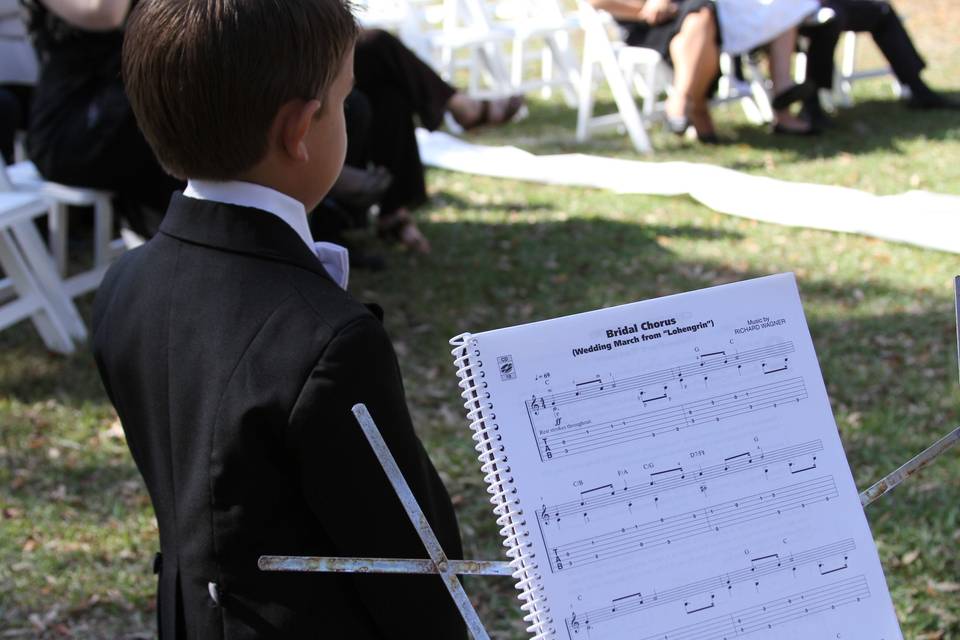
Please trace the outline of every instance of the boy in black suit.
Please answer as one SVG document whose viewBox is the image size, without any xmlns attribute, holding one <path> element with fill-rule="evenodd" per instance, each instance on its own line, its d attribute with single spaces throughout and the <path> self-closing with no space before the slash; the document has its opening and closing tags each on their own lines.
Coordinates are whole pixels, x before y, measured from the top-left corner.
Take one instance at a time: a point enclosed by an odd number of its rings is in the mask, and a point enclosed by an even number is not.
<svg viewBox="0 0 960 640">
<path fill-rule="evenodd" d="M 175 194 L 157 237 L 115 264 L 101 286 L 94 309 L 94 350 L 103 382 L 123 424 L 129 446 L 150 493 L 160 529 L 158 615 L 161 639 L 332 638 L 465 638 L 465 629 L 440 580 L 433 576 L 362 576 L 260 573 L 256 567 L 259 555 L 425 557 L 425 552 L 349 410 L 355 402 L 366 403 L 449 556 L 461 557 L 461 543 L 450 499 L 413 430 L 404 397 L 397 361 L 376 309 L 363 306 L 344 291 L 347 261 L 336 247 L 314 247 L 305 216 L 322 198 L 340 172 L 345 147 L 343 101 L 351 88 L 355 22 L 343 0 L 142 0 L 130 17 L 123 49 L 126 88 L 143 132 L 167 171 L 190 182 L 184 194 Z"/>
</svg>

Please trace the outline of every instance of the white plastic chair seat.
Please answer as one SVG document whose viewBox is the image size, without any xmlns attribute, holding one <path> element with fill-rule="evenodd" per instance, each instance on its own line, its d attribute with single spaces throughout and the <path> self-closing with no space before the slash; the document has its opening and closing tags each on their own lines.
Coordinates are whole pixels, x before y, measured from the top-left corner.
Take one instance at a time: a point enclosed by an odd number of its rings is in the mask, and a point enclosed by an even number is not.
<svg viewBox="0 0 960 640">
<path fill-rule="evenodd" d="M 38 191 L 65 204 L 73 206 L 94 206 L 98 200 L 104 197 L 110 197 L 107 192 L 78 187 L 74 187 L 51 182 L 45 180 L 31 161 L 22 161 L 7 167 L 7 174 L 16 189 L 27 191 Z"/>
<path fill-rule="evenodd" d="M 94 209 L 94 267 L 66 280 L 65 287 L 71 298 L 96 289 L 112 260 L 127 249 L 122 238 L 113 239 L 114 214 L 111 193 L 99 190 L 65 185 L 44 180 L 34 164 L 28 160 L 7 167 L 7 175 L 15 190 L 43 195 L 54 203 L 48 217 L 48 225 L 50 249 L 59 273 L 65 276 L 68 262 L 67 248 L 68 232 L 68 206 L 89 207 Z"/>
<path fill-rule="evenodd" d="M 33 220 L 48 213 L 51 205 L 47 199 L 35 194 L 5 191 L 0 193 L 0 265 L 6 275 L 3 287 L 14 295 L 0 306 L 0 331 L 27 318 L 31 318 L 46 346 L 53 351 L 67 354 L 75 351 L 74 340 L 86 340 L 86 328 L 71 299 L 66 293 L 52 261 L 36 229 Z"/>
</svg>

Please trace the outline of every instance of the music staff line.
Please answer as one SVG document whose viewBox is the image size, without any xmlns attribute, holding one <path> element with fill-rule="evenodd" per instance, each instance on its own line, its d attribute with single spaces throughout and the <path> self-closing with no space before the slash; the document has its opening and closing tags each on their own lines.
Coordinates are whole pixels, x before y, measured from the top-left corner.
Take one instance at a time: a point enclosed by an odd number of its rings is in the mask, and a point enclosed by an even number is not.
<svg viewBox="0 0 960 640">
<path fill-rule="evenodd" d="M 757 453 L 749 452 L 729 458 L 726 462 L 688 471 L 681 468 L 650 474 L 651 480 L 635 486 L 617 489 L 611 484 L 581 492 L 581 499 L 550 505 L 545 505 L 536 513 L 543 525 L 547 526 L 572 515 L 585 515 L 597 510 L 623 505 L 632 507 L 634 502 L 644 497 L 744 472 L 753 469 L 793 460 L 800 457 L 817 453 L 823 450 L 822 441 L 816 440 L 779 449 Z M 668 473 L 673 475 L 653 479 L 655 475 L 659 476 Z"/>
<path fill-rule="evenodd" d="M 828 501 L 839 496 L 832 475 L 823 477 L 739 498 L 711 506 L 625 527 L 595 536 L 548 548 L 550 552 L 550 568 L 552 573 L 570 570 L 644 550 L 707 534 L 731 526 L 743 524 L 823 501 Z"/>
<path fill-rule="evenodd" d="M 565 456 L 580 454 L 636 440 L 704 425 L 778 406 L 790 402 L 798 402 L 809 397 L 803 378 L 797 377 L 739 390 L 680 405 L 593 424 L 577 426 L 550 436 L 537 436 L 535 425 L 531 422 L 537 442 L 541 461 L 545 462 Z"/>
<path fill-rule="evenodd" d="M 793 594 L 752 607 L 702 622 L 647 636 L 640 640 L 725 640 L 750 634 L 757 631 L 766 630 L 807 617 L 834 610 L 845 605 L 856 603 L 870 597 L 870 591 L 864 575 L 860 575 L 843 581 Z"/>
<path fill-rule="evenodd" d="M 746 364 L 786 358 L 796 350 L 792 342 L 782 342 L 729 355 L 719 352 L 703 356 L 696 362 L 605 382 L 601 378 L 576 384 L 573 390 L 555 393 L 532 398 L 526 401 L 527 409 L 534 413 L 550 407 L 560 406 L 609 394 L 646 387 L 651 385 L 682 381 L 694 375 L 704 375 L 727 369 L 741 368 Z"/>
<path fill-rule="evenodd" d="M 652 608 L 682 601 L 719 590 L 732 590 L 735 585 L 756 581 L 760 578 L 788 571 L 795 571 L 801 567 L 814 564 L 821 566 L 826 561 L 854 550 L 856 546 L 851 538 L 842 541 L 791 554 L 782 559 L 777 555 L 750 561 L 752 566 L 663 591 L 650 594 L 637 593 L 612 600 L 610 606 L 595 608 L 586 612 L 579 618 L 575 612 L 565 620 L 568 634 L 577 633 L 583 627 L 590 629 L 600 624 Z M 835 572 L 821 570 L 821 576 Z M 704 609 L 712 608 L 712 604 Z"/>
</svg>

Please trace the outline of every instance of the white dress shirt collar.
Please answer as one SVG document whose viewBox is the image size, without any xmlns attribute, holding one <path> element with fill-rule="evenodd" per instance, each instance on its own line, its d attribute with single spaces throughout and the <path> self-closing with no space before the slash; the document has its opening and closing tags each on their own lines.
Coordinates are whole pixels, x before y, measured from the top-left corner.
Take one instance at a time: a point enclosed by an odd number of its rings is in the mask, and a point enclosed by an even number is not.
<svg viewBox="0 0 960 640">
<path fill-rule="evenodd" d="M 346 248 L 332 243 L 314 241 L 310 231 L 306 212 L 302 203 L 274 189 L 253 183 L 238 181 L 229 181 L 221 182 L 202 180 L 190 180 L 182 195 L 186 197 L 254 208 L 271 213 L 283 220 L 294 230 L 307 246 L 321 261 L 324 267 L 338 285 L 346 289 L 349 277 L 349 257 Z"/>
</svg>

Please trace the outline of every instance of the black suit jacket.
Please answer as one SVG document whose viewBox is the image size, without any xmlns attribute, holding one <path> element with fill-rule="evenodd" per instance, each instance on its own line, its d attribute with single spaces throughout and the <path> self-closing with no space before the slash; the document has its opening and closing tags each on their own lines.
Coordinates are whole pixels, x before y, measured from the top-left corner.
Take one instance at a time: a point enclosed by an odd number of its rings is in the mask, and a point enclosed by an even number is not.
<svg viewBox="0 0 960 640">
<path fill-rule="evenodd" d="M 158 235 L 143 247 L 129 253 L 111 268 L 97 295 L 94 312 L 94 352 L 104 384 L 119 415 L 134 459 L 146 482 L 158 520 L 162 555 L 158 599 L 161 639 L 334 638 L 465 638 L 465 627 L 438 577 L 261 573 L 256 566 L 261 554 L 381 557 L 426 557 L 425 551 L 349 409 L 356 402 L 366 403 L 448 555 L 461 558 L 461 544 L 451 501 L 411 426 L 396 356 L 378 317 L 338 287 L 296 233 L 277 216 L 254 209 L 190 199 L 176 194 Z M 215 583 L 218 605 L 211 596 L 209 583 Z"/>
</svg>

